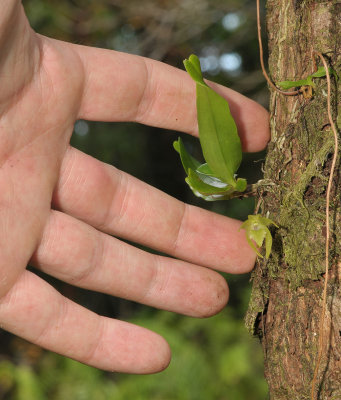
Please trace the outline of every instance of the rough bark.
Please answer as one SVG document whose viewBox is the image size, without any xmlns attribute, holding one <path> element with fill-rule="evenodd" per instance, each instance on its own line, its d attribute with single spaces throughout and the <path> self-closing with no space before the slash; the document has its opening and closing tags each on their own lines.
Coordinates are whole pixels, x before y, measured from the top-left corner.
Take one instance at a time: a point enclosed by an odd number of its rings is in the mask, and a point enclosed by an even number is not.
<svg viewBox="0 0 341 400">
<path fill-rule="evenodd" d="M 265 372 L 269 385 L 271 399 L 280 400 L 310 399 L 311 383 L 317 357 L 325 263 L 325 196 L 333 149 L 333 138 L 327 115 L 326 79 L 317 79 L 314 97 L 306 100 L 303 96 L 288 97 L 272 92 L 270 103 L 272 137 L 265 165 L 265 177 L 267 185 L 260 189 L 261 208 L 264 213 L 270 211 L 270 216 L 280 227 L 273 232 L 274 240 L 273 252 L 269 260 L 259 263 L 254 273 L 253 293 L 247 318 L 247 326 L 262 339 L 265 359 Z M 269 67 L 272 78 L 275 82 L 302 79 L 313 72 L 311 52 L 315 50 L 322 52 L 341 78 L 341 2 L 336 0 L 267 0 L 267 21 L 269 45 Z M 340 166 L 339 160 L 333 184 L 330 221 L 332 232 L 327 312 L 324 327 L 324 349 L 318 381 L 318 399 L 341 399 L 341 241 L 341 181 L 338 173 Z M 332 105 L 334 118 L 340 131 L 341 120 L 341 93 L 334 79 L 332 85 Z"/>
</svg>

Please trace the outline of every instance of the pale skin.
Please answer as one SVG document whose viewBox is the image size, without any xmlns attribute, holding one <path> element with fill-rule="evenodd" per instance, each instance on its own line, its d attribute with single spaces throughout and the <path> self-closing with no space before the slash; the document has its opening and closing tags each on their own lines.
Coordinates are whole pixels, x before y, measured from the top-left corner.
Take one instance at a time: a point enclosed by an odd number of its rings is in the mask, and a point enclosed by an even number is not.
<svg viewBox="0 0 341 400">
<path fill-rule="evenodd" d="M 197 135 L 195 100 L 195 84 L 185 72 L 155 61 L 121 53 L 65 43 L 38 35 L 30 28 L 20 2 L 16 0 L 2 0 L 0 21 L 0 324 L 2 328 L 43 347 L 101 369 L 134 373 L 152 373 L 164 369 L 170 361 L 170 350 L 165 340 L 155 333 L 128 323 L 99 316 L 65 298 L 41 278 L 26 269 L 28 264 L 70 284 L 135 301 L 155 307 L 197 317 L 206 317 L 221 311 L 228 299 L 228 286 L 216 270 L 232 273 L 244 273 L 253 269 L 255 254 L 246 241 L 245 232 L 239 230 L 240 222 L 185 204 L 117 169 L 70 147 L 69 142 L 75 121 L 79 119 L 105 121 L 133 121 Z M 213 84 L 215 89 L 228 99 L 237 124 L 245 152 L 263 149 L 269 139 L 268 114 L 260 105 L 229 89 Z M 119 237 L 166 253 L 175 258 L 152 255 L 122 242 Z"/>
</svg>

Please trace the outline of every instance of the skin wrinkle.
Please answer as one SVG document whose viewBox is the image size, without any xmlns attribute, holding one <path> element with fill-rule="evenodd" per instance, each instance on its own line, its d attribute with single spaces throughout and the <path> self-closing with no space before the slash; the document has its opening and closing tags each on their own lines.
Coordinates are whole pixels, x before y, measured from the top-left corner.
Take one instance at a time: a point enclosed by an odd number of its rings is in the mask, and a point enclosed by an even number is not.
<svg viewBox="0 0 341 400">
<path fill-rule="evenodd" d="M 85 350 L 83 346 L 79 346 L 78 339 L 81 345 L 83 343 L 82 339 L 89 333 L 82 329 L 78 326 L 78 321 L 74 319 L 73 309 L 76 304 L 71 302 L 63 301 L 63 306 L 66 311 L 62 312 L 63 318 L 60 319 L 61 323 L 56 326 L 57 334 L 59 328 L 62 332 L 64 326 L 67 326 L 67 333 L 73 325 L 74 326 L 73 333 L 78 333 L 76 339 L 72 344 L 71 342 L 67 350 L 71 358 L 75 357 L 78 359 L 84 357 Z M 101 324 L 101 318 L 96 314 L 92 312 L 91 318 L 97 320 L 96 327 L 96 341 L 93 337 L 93 331 L 91 334 L 92 343 L 96 343 L 99 339 L 99 335 L 97 330 L 97 326 Z M 79 321 L 80 325 L 84 321 Z M 61 336 L 58 333 L 57 336 Z M 54 330 L 52 327 L 52 331 Z M 94 323 L 94 321 L 91 322 Z"/>
<path fill-rule="evenodd" d="M 20 290 L 20 287 L 15 286 L 11 288 L 4 294 L 5 295 L 0 296 L 0 311 L 3 311 L 4 308 L 10 308 L 13 303 L 15 304 L 18 297 L 17 295 Z M 20 281 L 25 278 L 24 273 L 25 275 L 25 271 L 22 271 L 20 275 L 18 276 L 17 281 Z M 4 279 L 4 283 L 2 279 L 0 284 L 6 283 L 6 276 L 4 276 L 5 280 Z"/>
<path fill-rule="evenodd" d="M 97 331 L 96 329 L 97 335 L 97 339 L 93 341 L 92 346 L 92 348 L 91 348 L 86 351 L 87 355 L 84 357 L 84 361 L 87 365 L 87 363 L 91 364 L 92 360 L 96 360 L 96 354 L 101 346 L 102 346 L 102 343 L 101 338 L 105 336 L 104 332 L 108 329 L 106 329 L 108 320 L 105 318 L 101 318 L 97 316 L 99 329 Z"/>
<path fill-rule="evenodd" d="M 46 343 L 52 342 L 52 338 L 57 337 L 54 341 L 56 344 L 53 350 L 57 352 L 66 351 L 70 358 L 83 359 L 86 350 L 81 346 L 79 346 L 79 341 L 70 342 L 70 345 L 62 348 L 60 342 L 61 333 L 68 333 L 71 327 L 77 323 L 74 319 L 74 306 L 81 307 L 63 297 L 58 292 L 54 292 L 57 296 L 54 296 L 54 304 L 56 305 L 55 299 L 58 303 L 57 305 L 58 313 L 57 318 L 55 311 L 53 314 L 53 318 L 46 318 L 46 325 L 42 332 L 40 333 L 38 338 L 33 338 L 34 342 L 43 347 L 46 347 Z M 92 319 L 96 318 L 97 321 L 96 326 L 96 333 L 98 327 L 102 321 L 100 317 L 95 313 L 91 313 Z M 97 343 L 100 337 L 98 333 L 96 336 L 96 340 L 91 333 L 92 343 Z M 84 331 L 79 331 L 79 327 L 75 326 L 74 331 L 79 333 L 83 337 Z M 93 320 L 91 324 L 95 324 Z M 64 327 L 68 329 L 65 331 Z"/>
<path fill-rule="evenodd" d="M 141 122 L 144 120 L 144 116 L 150 113 L 149 112 L 152 107 L 154 100 L 149 103 L 145 98 L 150 98 L 149 94 L 151 91 L 152 74 L 153 70 L 153 66 L 151 63 L 149 68 L 147 63 L 143 57 L 142 59 L 145 72 L 145 81 L 144 79 L 145 84 L 138 101 L 135 109 L 134 113 L 131 118 L 132 121 Z M 146 102 L 146 106 L 144 103 Z M 148 93 L 148 97 L 147 96 Z"/>
<path fill-rule="evenodd" d="M 83 68 L 78 54 L 67 54 L 77 65 L 77 74 L 71 69 L 63 65 L 60 59 L 62 53 L 60 41 L 54 40 L 37 35 L 41 55 L 39 73 L 32 82 L 36 88 L 38 85 L 41 89 L 41 103 L 44 108 L 44 118 L 48 118 L 51 114 L 53 117 L 46 120 L 46 124 L 54 126 L 55 131 L 60 130 L 59 136 L 61 141 L 68 143 L 68 140 L 71 136 L 73 129 L 73 125 L 79 110 L 80 89 L 82 88 L 83 76 L 80 72 Z M 74 87 L 73 93 L 77 93 L 72 104 L 72 109 L 62 110 L 60 121 L 55 119 L 56 113 L 52 111 L 56 108 L 55 98 L 61 97 L 65 88 L 70 91 Z M 69 75 L 76 75 L 71 86 L 68 80 Z M 63 102 L 60 102 L 59 106 L 63 109 Z M 64 118 L 66 113 L 70 114 L 68 118 Z M 41 83 L 36 83 L 38 78 Z M 60 128 L 64 125 L 64 129 Z"/>
<path fill-rule="evenodd" d="M 26 160 L 24 159 L 26 158 L 21 155 L 22 152 L 30 152 L 26 150 L 28 150 L 36 145 L 37 142 L 41 141 L 42 137 L 49 134 L 53 129 L 51 126 L 50 128 L 36 136 L 35 136 L 33 140 L 30 140 L 25 143 L 23 143 L 21 147 L 14 150 L 13 149 L 13 154 L 8 157 L 7 162 L 10 163 L 16 162 L 18 160 Z M 41 154 L 38 156 L 48 158 L 50 154 Z M 32 160 L 37 158 L 37 154 L 35 154 L 31 156 Z M 21 136 L 25 136 L 25 132 L 20 132 Z"/>
<path fill-rule="evenodd" d="M 66 179 L 62 179 L 62 184 L 57 190 L 55 189 L 53 196 L 53 204 L 57 209 L 62 211 L 59 203 L 58 192 L 63 192 L 64 195 L 69 192 L 68 188 L 77 188 L 77 192 L 72 189 L 70 193 L 71 195 L 73 204 L 72 205 L 75 210 L 79 210 L 77 206 L 83 205 L 83 196 L 86 195 L 87 181 L 86 171 L 75 170 L 75 165 L 76 153 L 72 152 L 71 168 L 65 168 L 68 172 Z M 65 199 L 61 200 L 65 202 Z"/>
<path fill-rule="evenodd" d="M 12 119 L 16 122 L 15 126 L 10 119 L 14 117 L 10 114 L 15 114 L 15 117 L 18 113 L 18 109 L 12 112 L 12 108 L 15 107 L 23 107 L 23 103 L 22 98 L 26 95 L 28 95 L 31 90 L 31 85 L 26 86 L 20 94 L 20 98 L 13 102 L 12 107 L 10 107 L 8 109 L 5 115 L 1 117 L 1 124 L 0 129 L 6 134 L 7 131 L 12 131 L 12 135 L 19 137 L 24 140 L 23 144 L 21 139 L 15 147 L 14 141 L 10 138 L 5 136 L 1 138 L 3 146 L 0 146 L 7 151 L 1 157 L 2 166 L 10 157 L 18 158 L 21 151 L 25 150 L 28 146 L 32 146 L 39 139 L 45 135 L 46 135 L 55 128 L 51 127 L 43 132 L 35 136 L 33 141 L 30 134 L 28 136 L 29 131 L 26 130 L 26 126 L 32 124 L 33 120 L 36 116 L 30 115 L 32 120 L 20 120 L 20 125 L 18 126 L 18 122 L 17 118 L 16 118 Z M 20 110 L 19 114 L 25 115 L 24 109 Z M 11 144 L 11 148 L 9 151 L 9 146 Z"/>
<path fill-rule="evenodd" d="M 132 76 L 138 72 L 131 67 L 142 66 L 144 62 L 143 57 L 135 56 L 133 60 L 128 60 L 128 54 L 106 49 L 96 49 L 102 53 L 101 56 L 107 55 L 113 58 L 111 60 L 112 69 L 116 72 L 109 78 L 118 83 L 115 86 L 115 98 L 121 99 L 120 108 L 115 107 L 111 108 L 115 102 L 111 103 L 108 107 L 106 98 L 102 98 L 104 88 L 98 78 L 102 73 L 108 74 L 104 67 L 91 62 L 92 54 L 90 54 L 95 49 L 73 44 L 69 44 L 75 53 L 77 53 L 81 61 L 87 84 L 83 92 L 80 103 L 78 117 L 82 119 L 93 120 L 98 120 L 94 117 L 99 111 L 98 107 L 101 106 L 101 112 L 106 109 L 105 117 L 101 116 L 99 120 L 112 122 L 121 121 L 133 121 L 139 104 L 145 88 L 148 82 L 146 78 L 141 77 L 142 71 L 138 71 L 139 76 L 137 80 L 129 79 L 129 85 L 120 87 L 121 80 L 127 81 L 126 70 L 121 68 L 122 63 L 129 62 L 127 69 L 132 71 Z M 98 98 L 98 102 L 89 101 L 93 96 L 94 92 Z M 136 83 L 140 84 L 143 81 L 143 88 L 140 88 Z M 92 80 L 86 76 L 92 75 Z M 131 98 L 131 93 L 134 93 L 134 98 Z M 112 110 L 109 115 L 108 109 Z M 127 99 L 130 103 L 127 105 Z"/>
<path fill-rule="evenodd" d="M 25 29 L 27 32 L 22 33 L 21 45 L 19 50 L 17 50 L 15 56 L 9 57 L 5 50 L 7 45 L 6 43 L 10 43 L 11 39 L 9 38 L 3 46 L 2 44 L 2 52 L 0 52 L 0 65 L 6 70 L 10 70 L 12 75 L 17 73 L 18 79 L 10 80 L 16 82 L 16 86 L 10 88 L 10 93 L 13 98 L 10 102 L 6 96 L 6 90 L 2 89 L 3 98 L 0 97 L 0 116 L 6 113 L 9 109 L 13 107 L 17 101 L 25 95 L 25 90 L 36 74 L 38 72 L 41 61 L 39 48 L 39 44 L 37 47 L 37 36 L 32 34 L 32 30 L 26 22 L 25 25 Z M 3 63 L 1 59 L 1 54 L 8 58 Z M 11 32 L 17 34 L 17 30 L 13 30 L 11 26 Z M 13 65 L 8 68 L 7 63 L 12 63 Z M 25 72 L 25 64 L 28 73 L 23 73 L 23 69 Z M 25 47 L 29 47 L 29 51 L 25 52 Z M 24 64 L 25 58 L 29 62 Z M 1 36 L 6 38 L 6 33 Z M 20 67 L 16 68 L 16 67 L 20 63 Z M 4 75 L 0 70 L 0 75 Z M 25 80 L 21 79 L 25 76 Z M 15 62 L 12 62 L 14 58 Z"/>
<path fill-rule="evenodd" d="M 100 232 L 96 230 L 100 246 L 93 246 L 96 248 L 95 253 L 96 254 L 94 260 L 90 263 L 92 263 L 92 269 L 88 277 L 87 288 L 91 289 L 92 285 L 91 279 L 88 279 L 94 276 L 93 280 L 98 291 L 106 293 L 112 294 L 112 281 L 115 277 L 112 272 L 109 279 L 107 274 L 109 269 L 108 266 L 112 264 L 112 260 L 108 258 L 111 236 L 101 234 Z M 119 249 L 116 245 L 116 249 L 119 253 L 124 246 L 119 246 Z M 117 255 L 116 251 L 115 258 Z"/>
<path fill-rule="evenodd" d="M 48 93 L 50 97 L 51 95 L 50 91 L 44 92 L 42 89 L 43 86 L 47 86 L 42 82 L 42 74 L 39 74 L 37 78 L 36 73 L 30 83 L 24 87 L 20 93 L 16 95 L 16 101 L 10 106 L 12 107 L 22 105 L 20 106 L 24 107 L 28 105 L 22 101 L 26 94 L 30 94 L 31 95 L 37 93 L 33 100 L 39 99 L 43 99 L 43 94 Z M 48 135 L 52 136 L 52 133 L 55 133 L 56 128 L 51 126 L 46 129 L 47 130 L 42 131 L 39 135 L 35 135 L 33 140 L 31 140 L 30 135 L 27 138 L 25 143 L 21 144 L 21 147 L 13 148 L 12 153 L 16 152 L 15 153 L 15 157 L 17 158 L 22 150 L 26 150 L 30 147 L 35 147 L 36 140 L 41 140 L 42 137 Z M 24 138 L 27 136 L 26 127 L 32 125 L 33 121 L 37 114 L 44 114 L 48 113 L 48 106 L 50 102 L 49 99 L 45 99 L 46 101 L 41 100 L 40 105 L 36 113 L 29 116 L 32 120 L 25 120 L 25 122 L 21 128 L 15 128 L 15 130 L 19 130 L 18 134 Z M 69 123 L 65 122 L 65 131 L 71 129 L 68 127 Z M 53 90 L 55 85 L 51 84 L 51 78 L 49 87 Z M 40 89 L 39 94 L 36 89 L 38 86 Z M 46 72 L 45 78 L 49 78 L 49 76 Z M 22 114 L 27 114 L 24 108 Z M 40 84 L 36 84 L 39 78 Z M 11 108 L 9 108 L 7 112 L 10 113 Z M 49 153 L 43 156 L 49 157 Z M 9 153 L 6 157 L 10 157 Z M 47 110 L 43 109 L 47 107 Z M 53 148 L 53 153 L 55 150 Z"/>
<path fill-rule="evenodd" d="M 49 255 L 52 249 L 56 246 L 53 245 L 58 242 L 58 236 L 61 236 L 63 232 L 63 228 L 57 225 L 58 229 L 52 230 L 54 223 L 58 224 L 58 218 L 55 217 L 55 213 L 51 210 L 49 219 L 44 228 L 43 234 L 41 240 L 39 244 L 39 254 L 38 258 L 41 259 L 47 258 L 48 259 L 50 258 Z M 57 248 L 57 252 L 54 253 L 53 258 L 57 260 L 59 255 L 58 253 L 64 249 Z M 37 258 L 36 251 L 31 260 L 33 263 Z M 44 270 L 43 265 L 41 270 Z"/>
<path fill-rule="evenodd" d="M 16 252 L 11 254 L 11 249 L 5 248 L 5 249 L 0 245 L 2 257 L 2 263 L 11 257 L 12 274 L 4 275 L 4 279 L 0 279 L 0 298 L 8 293 L 16 282 L 20 277 L 24 271 L 18 272 L 25 269 L 33 252 L 39 241 L 38 237 L 34 243 L 31 243 L 29 250 L 24 253 Z M 7 173 L 6 180 L 7 188 L 4 196 L 8 196 L 9 191 L 11 193 L 11 197 L 6 200 L 7 208 L 3 203 L 3 198 L 4 194 L 1 195 L 0 211 L 1 219 L 1 230 L 4 237 L 12 237 L 11 233 L 13 228 L 13 221 L 11 221 L 9 210 L 13 207 L 12 204 L 20 204 L 21 199 L 17 194 L 15 188 L 17 182 L 14 182 L 11 175 Z M 31 218 L 35 217 L 37 222 L 37 226 L 41 225 L 39 216 L 35 214 L 31 214 Z M 1 271 L 5 267 L 8 265 L 2 265 Z M 9 190 L 10 186 L 14 190 Z M 5 211 L 5 216 L 3 215 Z"/>
<path fill-rule="evenodd" d="M 81 109 L 83 109 L 83 107 L 84 99 L 88 98 L 88 92 L 89 82 L 90 82 L 95 79 L 93 78 L 94 73 L 87 66 L 87 61 L 83 56 L 83 58 L 77 53 L 79 57 L 80 63 L 82 67 L 83 83 L 83 89 L 80 98 L 77 116 L 77 120 L 82 118 Z M 86 75 L 85 71 L 91 71 L 87 73 Z M 86 114 L 86 109 L 85 112 Z"/>
<path fill-rule="evenodd" d="M 10 228 L 9 220 L 9 213 L 7 212 L 10 208 L 13 203 L 15 196 L 14 183 L 10 175 L 6 174 L 2 165 L 0 168 L 0 184 L 1 188 L 0 203 L 0 231 L 3 236 L 1 237 L 8 237 L 7 231 L 8 232 Z M 6 186 L 6 190 L 3 190 L 2 186 Z M 4 244 L 0 242 L 0 249 Z M 4 178 L 5 175 L 5 180 Z"/>
<path fill-rule="evenodd" d="M 68 303 L 63 297 L 59 297 L 57 305 L 54 301 L 53 307 L 49 314 L 53 315 L 53 318 L 44 318 L 45 322 L 40 332 L 37 333 L 34 338 L 31 338 L 34 342 L 43 347 L 45 342 L 48 342 L 52 332 L 57 334 L 59 326 L 63 326 L 63 321 L 67 318 L 68 308 Z M 57 316 L 55 312 L 56 308 L 58 311 Z"/>
<path fill-rule="evenodd" d="M 151 269 L 152 275 L 140 300 L 142 303 L 150 301 L 149 299 L 151 299 L 159 294 L 162 297 L 170 277 L 170 270 L 166 275 L 165 279 L 165 270 L 162 266 L 161 262 L 160 257 L 156 256 L 158 257 L 153 258 L 153 266 Z"/>
<path fill-rule="evenodd" d="M 173 274 L 174 269 L 167 269 L 163 267 L 160 256 L 157 256 L 155 259 L 157 266 L 157 273 L 155 281 L 155 289 L 157 290 L 158 294 L 164 297 L 164 294 L 167 293 L 167 288 Z"/>
<path fill-rule="evenodd" d="M 137 231 L 139 234 L 138 236 L 143 236 L 140 234 L 144 231 L 145 221 L 148 226 L 148 204 L 144 204 L 144 202 L 139 205 L 139 213 L 134 215 L 132 219 L 130 214 L 135 207 L 135 203 L 134 201 L 135 197 L 133 179 L 130 175 L 120 172 L 122 178 L 120 182 L 121 188 L 117 189 L 119 201 L 121 203 L 120 208 L 118 213 L 113 211 L 115 211 L 114 201 L 110 208 L 109 208 L 112 221 L 108 221 L 113 225 L 115 220 L 118 225 L 124 226 L 128 223 L 124 221 L 127 214 L 131 232 L 132 231 L 136 234 Z M 120 191 L 122 190 L 122 186 L 124 189 L 123 201 Z M 146 190 L 150 190 L 150 186 L 146 186 Z M 124 237 L 128 236 L 125 233 Z M 129 215 L 127 211 L 130 211 Z"/>
<path fill-rule="evenodd" d="M 123 243 L 118 243 L 118 239 L 114 238 L 116 239 L 114 252 L 115 256 L 115 274 L 112 278 L 115 282 L 115 283 L 119 282 L 119 289 L 117 286 L 115 292 L 115 296 L 116 296 L 130 300 L 133 299 L 130 289 L 126 289 L 126 287 L 122 284 L 126 284 L 127 278 L 126 280 L 125 276 L 130 276 L 135 277 L 136 275 L 135 262 L 134 258 L 132 261 L 129 252 L 130 245 Z M 111 257 L 109 257 L 110 252 L 109 250 L 105 260 L 111 260 Z M 107 288 L 109 289 L 112 282 L 111 280 Z M 106 246 L 109 248 L 110 243 Z"/>
<path fill-rule="evenodd" d="M 155 63 L 147 62 L 146 58 L 142 58 L 147 71 L 146 85 L 139 103 L 135 117 L 133 121 L 141 123 L 145 120 L 147 120 L 154 115 L 158 115 L 158 108 L 162 102 L 164 93 L 169 87 L 159 89 L 157 83 L 160 87 L 162 83 L 157 80 L 153 79 L 153 74 Z M 184 80 L 180 79 L 176 82 L 180 84 L 179 96 L 168 101 L 168 104 L 171 103 L 173 107 L 167 107 L 167 109 L 163 111 L 165 120 L 173 120 L 173 118 L 169 118 L 173 113 L 174 115 L 177 108 L 177 98 L 188 95 L 183 89 L 184 87 Z M 193 129 L 186 129 L 187 132 L 192 135 L 198 136 L 198 132 L 197 123 L 194 123 Z M 196 112 L 195 103 L 194 104 L 193 111 L 196 120 Z M 142 107 L 144 102 L 146 102 L 146 107 Z M 175 122 L 179 119 L 175 116 Z"/>
<path fill-rule="evenodd" d="M 63 178 L 59 184 L 58 190 L 61 191 L 66 191 L 65 189 L 69 183 L 69 182 L 71 178 L 74 173 L 76 156 L 76 152 L 74 152 L 70 145 L 67 150 L 67 154 L 68 158 L 67 162 L 64 165 L 64 169 L 62 163 L 62 168 L 60 172 L 60 176 L 64 177 Z M 77 177 L 78 175 L 79 174 L 75 173 Z M 71 182 L 71 185 L 73 185 L 73 182 Z"/>
<path fill-rule="evenodd" d="M 19 304 L 23 303 L 23 307 L 25 308 L 25 316 L 26 320 L 29 316 L 32 309 L 33 315 L 35 311 L 35 306 L 36 298 L 32 301 L 26 298 L 31 290 L 32 283 L 31 276 L 35 276 L 34 274 L 26 270 L 23 270 L 12 288 L 5 295 L 0 298 L 0 314 L 2 317 L 8 313 L 12 309 L 16 310 Z M 53 314 L 55 303 L 52 303 L 52 308 L 45 309 L 50 313 L 48 314 Z M 46 321 L 45 314 L 40 316 Z M 10 328 L 10 326 L 2 326 L 6 329 Z M 35 330 L 36 330 L 39 324 L 35 324 Z M 28 340 L 35 340 L 31 336 Z M 45 325 L 41 331 L 45 330 Z M 39 323 L 43 320 L 40 318 Z M 40 278 L 34 277 L 38 280 Z M 41 335 L 38 333 L 37 337 Z M 23 332 L 18 333 L 22 334 Z"/>
<path fill-rule="evenodd" d="M 143 208 L 141 203 L 139 212 L 139 216 L 138 218 L 134 217 L 133 221 L 135 225 L 131 228 L 136 232 L 138 232 L 140 237 L 142 237 L 141 233 L 147 235 L 148 233 L 145 228 L 148 224 L 149 217 L 148 208 L 149 204 L 143 204 Z M 128 196 L 127 197 L 127 210 L 129 209 L 133 209 L 134 205 L 133 204 L 133 200 L 134 196 L 132 194 Z M 127 187 L 132 187 L 132 185 L 128 185 Z M 149 186 L 146 190 L 150 190 Z"/>
<path fill-rule="evenodd" d="M 48 106 L 50 102 L 49 102 L 49 98 L 50 98 L 54 98 L 56 95 L 54 86 L 52 82 L 52 79 L 48 72 L 44 66 L 44 63 L 41 63 L 41 67 L 40 69 L 45 72 L 44 76 L 46 80 L 47 80 L 49 85 L 48 84 L 49 89 L 48 94 L 49 96 L 44 103 L 44 104 L 47 108 L 46 112 L 50 111 Z M 43 82 L 42 72 L 39 75 L 40 85 L 41 89 L 45 86 Z M 52 109 L 57 105 L 53 104 L 52 105 L 51 109 Z M 44 57 L 43 53 L 42 55 L 42 59 Z M 42 47 L 42 54 L 43 52 L 44 51 Z M 43 90 L 41 90 L 41 93 L 43 93 Z M 43 96 L 40 97 L 43 98 Z M 31 117 L 34 118 L 34 116 Z M 42 107 L 42 102 L 41 105 Z"/>
<path fill-rule="evenodd" d="M 185 218 L 187 218 L 187 215 L 189 211 L 189 205 L 185 203 L 180 203 L 183 207 L 182 214 L 180 218 L 180 220 L 178 224 L 178 228 L 175 234 L 173 243 L 171 246 L 171 251 L 174 256 L 177 257 L 177 250 L 179 246 L 180 238 L 182 238 L 182 233 L 185 222 Z"/>
<path fill-rule="evenodd" d="M 108 186 L 111 190 L 110 191 L 109 198 L 106 200 L 108 204 L 104 207 L 104 211 L 100 218 L 98 218 L 98 222 L 96 225 L 99 230 L 107 231 L 110 225 L 111 221 L 117 220 L 119 223 L 124 214 L 121 215 L 121 209 L 117 215 L 112 215 L 112 210 L 116 197 L 121 197 L 120 195 L 121 187 L 125 187 L 124 200 L 126 195 L 128 191 L 128 185 L 127 183 L 129 176 L 121 171 L 115 167 L 106 165 L 104 176 L 109 182 Z M 108 187 L 106 191 L 108 194 Z M 100 167 L 98 171 L 101 171 Z M 123 201 L 122 206 L 123 208 Z"/>
<path fill-rule="evenodd" d="M 104 258 L 104 244 L 100 232 L 94 229 L 93 232 L 96 232 L 96 237 L 92 238 L 92 243 L 96 243 L 96 245 L 93 245 L 90 259 L 88 259 L 87 265 L 85 268 L 83 265 L 81 271 L 77 271 L 77 275 L 73 275 L 74 284 L 81 286 L 83 285 L 87 286 L 87 283 L 96 272 L 97 275 L 101 266 L 103 266 Z M 106 290 L 103 287 L 102 290 Z"/>
<path fill-rule="evenodd" d="M 32 141 L 30 137 L 26 138 L 25 133 L 25 126 L 32 121 L 26 121 L 19 127 L 13 125 L 10 119 L 12 115 L 10 115 L 12 107 L 16 106 L 17 108 L 21 103 L 20 99 L 12 104 L 8 109 L 5 116 L 1 117 L 2 122 L 1 127 L 4 133 L 8 131 L 12 131 L 12 134 L 18 136 L 25 139 L 23 144 L 20 140 L 20 146 L 15 146 L 14 141 L 9 138 L 6 139 L 6 137 L 1 139 L 3 144 L 5 145 L 4 141 L 5 139 L 8 143 L 13 143 L 10 150 L 8 145 L 7 146 L 1 146 L 4 150 L 6 147 L 6 153 L 1 156 L 1 163 L 0 170 L 5 163 L 13 157 L 17 159 L 19 158 L 20 152 L 24 150 L 42 136 L 44 132 L 40 134 Z M 26 93 L 20 93 L 20 98 L 25 95 L 30 89 L 30 87 L 25 87 L 24 92 Z M 9 120 L 11 126 L 6 126 L 6 120 Z M 15 110 L 15 114 L 19 113 Z M 31 116 L 33 121 L 34 116 Z M 9 118 L 7 117 L 9 113 Z"/>
<path fill-rule="evenodd" d="M 118 178 L 116 183 L 112 185 L 113 189 L 110 195 L 110 199 L 107 207 L 105 207 L 105 211 L 99 221 L 97 225 L 99 230 L 107 230 L 110 223 L 114 224 L 115 221 L 119 226 L 125 214 L 126 205 L 129 189 L 129 185 L 127 182 L 129 178 L 129 175 L 125 174 L 121 171 L 115 169 L 115 177 Z M 114 205 L 116 197 L 122 198 L 119 211 L 113 214 Z M 108 174 L 111 182 L 113 182 L 113 174 Z M 123 195 L 120 192 L 124 190 Z"/>
<path fill-rule="evenodd" d="M 148 64 L 143 57 L 144 64 L 146 68 L 147 72 L 146 85 L 144 91 L 137 109 L 137 112 L 134 119 L 137 122 L 141 122 L 145 119 L 154 114 L 157 114 L 157 105 L 162 103 L 163 93 L 164 89 L 159 87 L 158 80 L 153 78 L 154 76 L 153 72 L 155 66 L 152 62 Z M 164 112 L 164 118 L 170 120 L 169 116 L 171 115 L 172 111 L 172 107 L 168 107 L 166 112 Z M 171 103 L 174 109 L 176 106 L 176 102 Z M 146 105 L 142 107 L 144 102 Z"/>
</svg>

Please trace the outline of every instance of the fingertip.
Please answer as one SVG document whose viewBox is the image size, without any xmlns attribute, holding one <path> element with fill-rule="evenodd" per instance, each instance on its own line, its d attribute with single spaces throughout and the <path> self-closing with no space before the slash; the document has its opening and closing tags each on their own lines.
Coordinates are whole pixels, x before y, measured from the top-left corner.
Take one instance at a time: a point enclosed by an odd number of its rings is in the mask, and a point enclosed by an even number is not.
<svg viewBox="0 0 341 400">
<path fill-rule="evenodd" d="M 159 336 L 160 344 L 160 349 L 158 353 L 158 356 L 157 361 L 154 365 L 154 369 L 153 369 L 152 373 L 156 373 L 164 371 L 169 365 L 171 361 L 171 355 L 172 357 L 171 349 L 168 343 L 163 337 L 158 335 Z"/>
<path fill-rule="evenodd" d="M 247 240 L 245 230 L 239 228 L 235 233 L 235 238 L 236 244 L 234 256 L 233 260 L 226 269 L 226 272 L 233 274 L 243 274 L 248 273 L 252 271 L 254 267 L 256 259 L 256 253 L 249 244 Z M 242 226 L 240 221 L 235 221 L 238 227 Z"/>
<path fill-rule="evenodd" d="M 202 278 L 204 283 L 202 291 L 198 293 L 198 299 L 197 308 L 193 316 L 201 318 L 205 318 L 210 317 L 217 314 L 225 307 L 228 302 L 229 298 L 229 288 L 227 283 L 223 276 L 217 272 L 209 270 L 207 270 L 207 275 Z"/>
<path fill-rule="evenodd" d="M 250 273 L 253 269 L 255 265 L 256 257 L 256 253 L 250 248 L 251 250 L 248 255 L 249 256 L 245 257 L 243 263 L 241 263 L 238 267 L 238 272 L 234 272 L 237 274 L 241 274 Z"/>
<path fill-rule="evenodd" d="M 159 334 L 142 327 L 127 324 L 129 331 L 126 336 L 123 334 L 124 343 L 121 349 L 122 353 L 122 368 L 119 372 L 134 374 L 151 374 L 160 372 L 167 368 L 171 359 L 171 351 L 168 342 Z"/>
<path fill-rule="evenodd" d="M 132 369 L 128 373 L 141 374 L 150 374 L 162 372 L 164 370 L 169 366 L 171 359 L 171 350 L 169 345 L 167 341 L 160 335 L 154 332 L 147 331 L 149 336 L 139 342 L 139 351 L 140 357 L 136 359 L 136 363 L 132 364 Z"/>
</svg>

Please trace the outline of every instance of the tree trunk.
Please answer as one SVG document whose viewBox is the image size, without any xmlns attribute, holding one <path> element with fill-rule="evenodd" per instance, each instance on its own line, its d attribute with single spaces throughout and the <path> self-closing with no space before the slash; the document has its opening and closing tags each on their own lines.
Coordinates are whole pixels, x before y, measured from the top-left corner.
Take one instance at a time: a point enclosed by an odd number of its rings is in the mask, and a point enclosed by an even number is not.
<svg viewBox="0 0 341 400">
<path fill-rule="evenodd" d="M 259 262 L 253 274 L 253 292 L 246 321 L 249 328 L 261 338 L 265 359 L 265 372 L 270 391 L 270 400 L 296 400 L 311 399 L 311 387 L 314 369 L 317 359 L 325 264 L 325 240 L 326 234 L 325 215 L 326 201 L 325 197 L 334 146 L 333 137 L 327 114 L 327 83 L 325 78 L 315 79 L 316 87 L 312 99 L 301 96 L 285 96 L 272 91 L 270 103 L 272 137 L 265 164 L 265 177 L 267 185 L 260 190 L 260 202 L 263 213 L 269 212 L 271 217 L 280 227 L 273 232 L 274 241 L 272 253 L 269 260 Z M 313 49 L 322 53 L 341 78 L 341 0 L 267 0 L 267 20 L 270 58 L 269 63 L 270 74 L 274 82 L 303 79 L 314 71 L 311 54 Z M 341 186 L 338 160 L 331 195 L 331 210 L 330 277 L 328 286 L 327 307 L 323 331 L 324 341 L 323 353 L 316 386 L 317 392 L 315 399 L 341 400 L 341 245 Z M 340 89 L 332 78 L 332 106 L 333 118 L 340 130 L 341 120 Z"/>
</svg>

